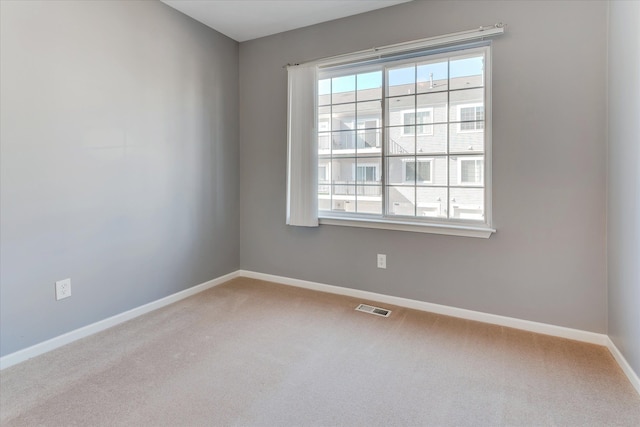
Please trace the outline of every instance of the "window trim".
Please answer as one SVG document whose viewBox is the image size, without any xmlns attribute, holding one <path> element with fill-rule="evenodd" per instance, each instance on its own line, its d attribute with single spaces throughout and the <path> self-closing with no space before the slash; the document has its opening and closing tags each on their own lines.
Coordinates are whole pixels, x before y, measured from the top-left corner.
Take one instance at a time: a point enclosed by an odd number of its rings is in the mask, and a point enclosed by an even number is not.
<svg viewBox="0 0 640 427">
<path fill-rule="evenodd" d="M 443 224 L 432 222 L 427 223 L 407 220 L 383 220 L 376 218 L 369 218 L 352 216 L 348 218 L 342 217 L 335 215 L 327 215 L 319 218 L 320 225 L 357 227 L 362 228 L 391 230 L 456 236 L 480 238 L 488 238 L 497 231 L 495 228 L 462 223 L 458 224 L 451 223 Z"/>
</svg>

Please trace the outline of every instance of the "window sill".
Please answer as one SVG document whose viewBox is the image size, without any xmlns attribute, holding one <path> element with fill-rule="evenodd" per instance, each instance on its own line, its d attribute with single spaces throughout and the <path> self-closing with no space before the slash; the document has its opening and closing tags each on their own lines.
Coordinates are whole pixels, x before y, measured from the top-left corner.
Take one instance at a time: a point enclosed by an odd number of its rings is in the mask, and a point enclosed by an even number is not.
<svg viewBox="0 0 640 427">
<path fill-rule="evenodd" d="M 414 232 L 437 234 L 481 238 L 488 238 L 497 230 L 484 226 L 463 225 L 455 224 L 444 224 L 424 223 L 408 221 L 388 221 L 372 219 L 327 217 L 323 217 L 318 220 L 321 225 L 345 226 L 355 227 L 381 229 Z"/>
</svg>

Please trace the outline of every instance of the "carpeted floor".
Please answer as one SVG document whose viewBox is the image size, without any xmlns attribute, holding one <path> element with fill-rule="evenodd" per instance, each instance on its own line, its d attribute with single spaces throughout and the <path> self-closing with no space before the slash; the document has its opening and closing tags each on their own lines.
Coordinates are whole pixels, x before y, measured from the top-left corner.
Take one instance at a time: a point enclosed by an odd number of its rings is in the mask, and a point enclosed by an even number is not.
<svg viewBox="0 0 640 427">
<path fill-rule="evenodd" d="M 389 319 L 354 311 L 359 300 L 244 278 L 240 278 L 0 372 L 0 421 L 1 425 L 98 426 L 229 426 L 490 426 L 513 425 L 550 426 L 640 426 L 640 398 L 606 348 L 512 329 L 394 307 Z"/>
</svg>

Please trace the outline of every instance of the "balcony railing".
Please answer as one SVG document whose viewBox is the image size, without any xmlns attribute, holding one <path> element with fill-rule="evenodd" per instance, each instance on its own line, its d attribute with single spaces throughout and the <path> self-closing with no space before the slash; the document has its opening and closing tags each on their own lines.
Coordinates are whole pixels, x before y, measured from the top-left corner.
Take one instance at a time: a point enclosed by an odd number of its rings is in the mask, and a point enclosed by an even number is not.
<svg viewBox="0 0 640 427">
<path fill-rule="evenodd" d="M 357 135 L 352 132 L 348 132 L 334 133 L 330 139 L 328 134 L 322 135 L 318 139 L 318 149 L 326 151 L 331 149 L 336 150 L 354 150 L 357 144 L 358 149 L 375 148 L 381 148 L 380 134 L 376 131 L 374 135 L 367 135 L 358 131 Z"/>
<path fill-rule="evenodd" d="M 371 138 L 365 139 L 359 135 L 355 137 L 355 141 L 352 133 L 345 133 L 336 138 L 335 134 L 333 138 L 323 137 L 318 139 L 318 149 L 321 151 L 329 151 L 333 146 L 333 150 L 354 150 L 356 144 L 359 149 L 374 148 L 381 148 L 380 134 L 376 134 L 373 142 Z M 404 154 L 410 152 L 393 139 L 389 137 L 389 154 Z"/>
<path fill-rule="evenodd" d="M 318 188 L 318 195 L 356 196 L 354 195 L 360 196 L 377 197 L 381 196 L 382 191 L 380 185 L 375 185 L 377 182 L 371 182 L 372 185 L 363 185 L 363 183 L 356 184 L 354 181 L 335 181 L 331 184 L 321 183 Z M 331 190 L 333 187 L 333 193 Z"/>
</svg>

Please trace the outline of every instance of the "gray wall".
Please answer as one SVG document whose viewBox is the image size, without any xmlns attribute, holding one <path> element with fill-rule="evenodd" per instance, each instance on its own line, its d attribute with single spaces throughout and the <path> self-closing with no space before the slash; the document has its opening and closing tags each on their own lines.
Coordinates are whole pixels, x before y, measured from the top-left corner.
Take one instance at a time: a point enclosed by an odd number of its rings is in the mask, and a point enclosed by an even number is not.
<svg viewBox="0 0 640 427">
<path fill-rule="evenodd" d="M 607 331 L 605 251 L 606 123 L 606 66 L 607 4 L 603 2 L 561 2 L 417 1 L 240 44 L 240 161 L 241 265 L 244 269 L 314 281 L 603 333 Z M 494 41 L 493 130 L 494 223 L 499 231 L 488 240 L 470 238 L 332 226 L 310 229 L 285 226 L 286 140 L 286 64 L 492 24 L 500 20 L 508 24 L 507 33 Z M 387 270 L 376 269 L 376 253 L 387 253 Z"/>
<path fill-rule="evenodd" d="M 239 268 L 238 83 L 238 44 L 161 3 L 145 1 L 1 2 L 1 14 L 1 224 L 1 354 L 7 354 L 230 272 Z M 54 281 L 69 277 L 72 281 L 72 298 L 55 302 Z"/>
<path fill-rule="evenodd" d="M 640 374 L 640 311 L 638 307 L 640 300 L 640 113 L 640 2 L 615 2 L 610 3 L 609 40 L 609 112 L 608 201 L 607 224 L 608 246 L 608 332 L 610 337 L 636 372 Z"/>
</svg>

